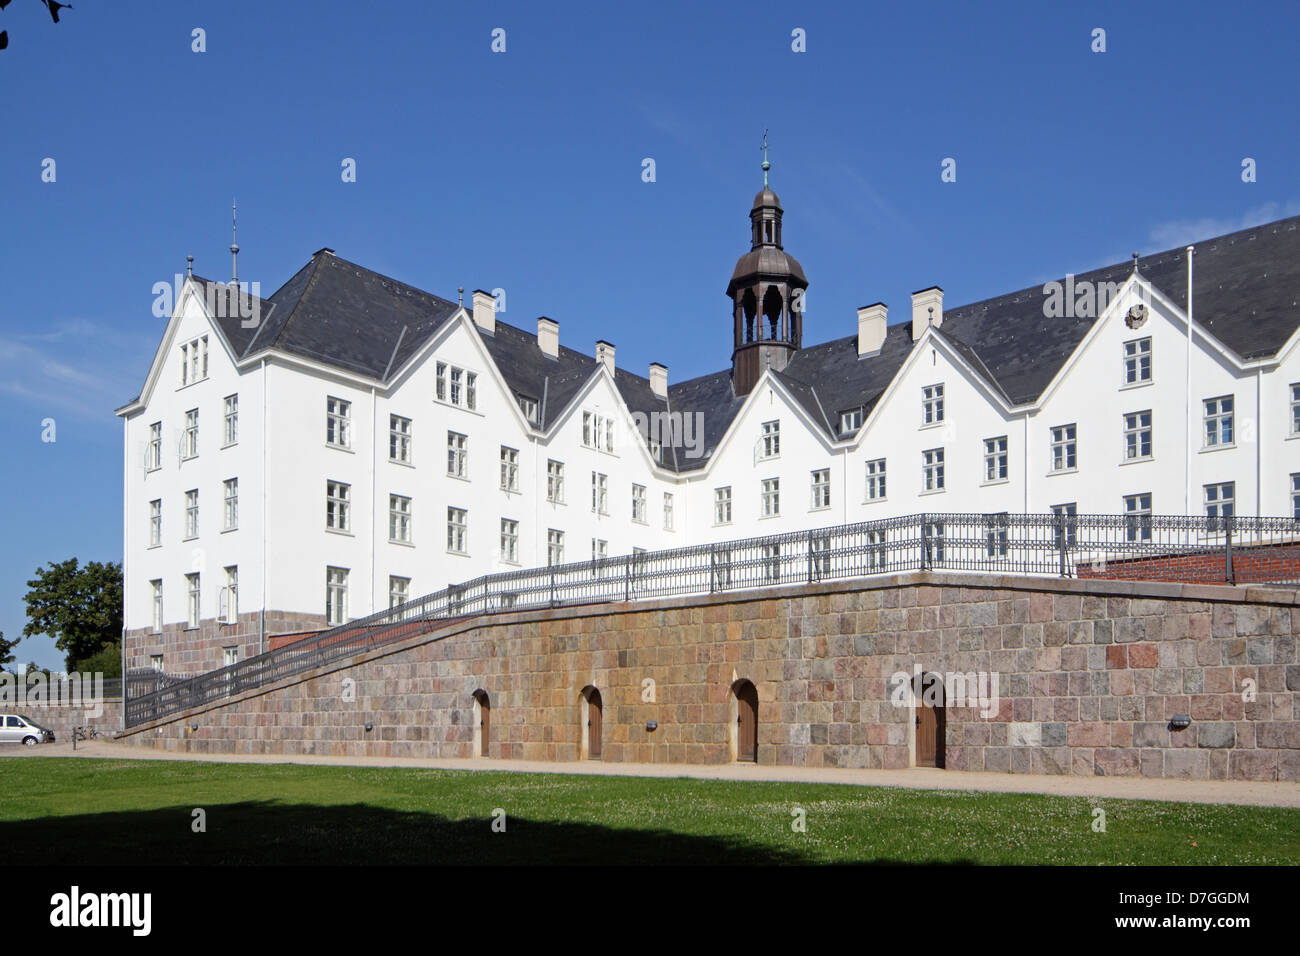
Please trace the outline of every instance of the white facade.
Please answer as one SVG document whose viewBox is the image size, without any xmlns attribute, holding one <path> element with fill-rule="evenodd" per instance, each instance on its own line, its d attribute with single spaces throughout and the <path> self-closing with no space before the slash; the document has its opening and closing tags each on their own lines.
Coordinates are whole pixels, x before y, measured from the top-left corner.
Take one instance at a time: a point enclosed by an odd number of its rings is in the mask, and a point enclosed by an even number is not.
<svg viewBox="0 0 1300 956">
<path fill-rule="evenodd" d="M 239 362 L 190 280 L 164 336 L 140 398 L 119 411 L 125 423 L 125 618 L 128 664 L 186 673 L 222 664 L 233 641 L 241 656 L 262 649 L 270 636 L 361 616 L 485 573 L 548 564 L 552 532 L 563 533 L 563 562 L 590 559 L 596 546 L 609 556 L 926 512 L 1041 513 L 1065 504 L 1082 513 L 1206 514 L 1207 485 L 1241 515 L 1300 515 L 1300 434 L 1296 429 L 1300 379 L 1295 335 L 1273 358 L 1245 363 L 1198 326 L 1189 352 L 1185 314 L 1141 278 L 1130 278 L 1038 400 L 1015 407 L 943 337 L 941 311 L 933 328 L 921 327 L 904 364 L 851 440 L 835 441 L 771 372 L 764 373 L 701 470 L 679 474 L 656 465 L 635 429 L 608 367 L 596 362 L 593 376 L 543 432 L 531 425 L 492 360 L 474 318 L 463 308 L 399 371 L 384 382 L 274 350 Z M 1126 380 L 1126 344 L 1149 340 L 1150 379 Z M 181 378 L 182 347 L 207 337 L 206 376 Z M 1217 443 L 1207 444 L 1205 400 L 1231 398 L 1229 419 L 1215 419 Z M 439 365 L 462 371 L 460 403 L 438 385 Z M 585 414 L 616 422 L 612 451 L 593 435 Z M 238 478 L 238 525 L 226 527 L 225 481 Z M 224 402 L 238 395 L 238 440 L 226 442 Z M 868 495 L 868 463 L 884 461 L 885 493 Z M 1073 427 L 1073 446 L 1054 461 L 1053 428 Z M 941 385 L 943 410 L 924 422 L 926 389 Z M 229 568 L 237 568 L 238 623 L 220 624 L 230 613 Z M 548 462 L 563 463 L 563 494 L 548 496 Z M 197 455 L 185 448 L 187 412 L 198 409 Z M 188 493 L 198 490 L 198 533 L 187 534 Z M 192 574 L 198 574 L 199 628 L 189 628 Z M 153 424 L 162 423 L 161 461 L 149 461 Z M 1139 302 L 1148 308 L 1141 327 L 1131 329 L 1124 319 Z M 730 489 L 729 520 L 718 521 L 718 489 Z M 161 540 L 153 544 L 151 502 L 161 502 Z M 157 626 L 153 581 L 162 584 L 162 634 Z M 347 429 L 329 441 L 331 407 Z M 401 419 L 397 459 L 392 454 L 393 415 Z M 502 448 L 516 452 L 504 482 Z M 671 528 L 665 524 L 665 495 L 672 495 Z M 772 422 L 778 423 L 779 449 L 769 445 Z M 469 373 L 475 375 L 473 409 L 467 395 Z M 644 507 L 634 503 L 634 486 L 644 489 Z"/>
</svg>

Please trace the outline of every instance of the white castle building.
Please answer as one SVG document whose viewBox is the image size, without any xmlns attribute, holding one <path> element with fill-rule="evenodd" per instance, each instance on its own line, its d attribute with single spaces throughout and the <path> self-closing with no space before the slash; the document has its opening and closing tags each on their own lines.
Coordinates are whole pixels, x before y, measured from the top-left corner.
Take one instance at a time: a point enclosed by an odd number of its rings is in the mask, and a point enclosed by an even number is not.
<svg viewBox="0 0 1300 956">
<path fill-rule="evenodd" d="M 195 674 L 267 649 L 272 638 L 341 623 L 483 573 L 921 513 L 1300 514 L 1300 217 L 1200 242 L 1191 261 L 1183 248 L 952 309 L 937 286 L 915 293 L 902 322 L 891 325 L 885 304 L 864 306 L 836 339 L 804 346 L 803 269 L 783 248 L 781 202 L 765 184 L 751 207 L 751 244 L 726 287 L 735 339 L 729 368 L 676 384 L 659 363 L 638 374 L 616 365 L 614 344 L 598 340 L 590 354 L 560 345 L 560 323 L 544 316 L 527 330 L 501 321 L 492 295 L 476 291 L 468 308 L 363 268 L 323 248 L 268 299 L 187 275 L 139 396 L 116 411 L 124 423 L 125 665 Z"/>
</svg>

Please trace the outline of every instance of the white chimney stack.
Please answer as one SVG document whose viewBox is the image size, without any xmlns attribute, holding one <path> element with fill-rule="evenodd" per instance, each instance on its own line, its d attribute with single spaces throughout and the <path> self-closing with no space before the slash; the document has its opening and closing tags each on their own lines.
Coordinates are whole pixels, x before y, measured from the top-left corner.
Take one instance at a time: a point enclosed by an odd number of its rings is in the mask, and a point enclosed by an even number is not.
<svg viewBox="0 0 1300 956">
<path fill-rule="evenodd" d="M 491 294 L 482 290 L 476 290 L 472 293 L 473 309 L 473 318 L 475 323 L 480 329 L 489 334 L 495 334 L 496 300 Z"/>
<path fill-rule="evenodd" d="M 657 398 L 667 398 L 668 388 L 667 377 L 668 371 L 667 367 L 659 363 L 650 363 L 649 368 L 649 381 L 652 392 Z"/>
<path fill-rule="evenodd" d="M 862 356 L 878 353 L 882 347 L 886 336 L 887 320 L 887 306 L 881 302 L 858 309 L 858 355 Z"/>
<path fill-rule="evenodd" d="M 552 359 L 558 358 L 559 338 L 559 324 L 550 318 L 540 317 L 537 322 L 538 331 L 537 335 L 538 345 L 543 354 Z"/>
<path fill-rule="evenodd" d="M 943 301 L 943 291 L 940 287 L 934 286 L 912 294 L 912 341 L 918 340 L 931 323 L 935 328 L 941 327 L 943 319 L 942 305 Z"/>
<path fill-rule="evenodd" d="M 597 361 L 604 365 L 612 377 L 615 371 L 615 345 L 604 340 L 597 340 L 595 347 L 595 352 Z"/>
</svg>

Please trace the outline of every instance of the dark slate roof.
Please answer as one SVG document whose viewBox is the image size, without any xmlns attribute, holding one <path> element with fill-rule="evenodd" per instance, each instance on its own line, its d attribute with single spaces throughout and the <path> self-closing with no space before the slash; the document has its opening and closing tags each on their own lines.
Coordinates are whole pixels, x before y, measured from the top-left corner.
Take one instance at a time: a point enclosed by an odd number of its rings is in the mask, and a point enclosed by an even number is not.
<svg viewBox="0 0 1300 956">
<path fill-rule="evenodd" d="M 698 470 L 704 467 L 744 403 L 744 399 L 734 395 L 731 383 L 731 371 L 728 369 L 670 385 L 668 403 L 670 412 L 693 416 L 691 422 L 699 422 L 701 428 L 691 433 L 703 447 L 699 457 L 687 458 L 685 449 L 679 449 L 676 458 L 676 471 L 683 472 Z M 702 442 L 697 436 L 700 429 L 703 434 Z"/>
<path fill-rule="evenodd" d="M 548 428 L 581 388 L 597 371 L 596 359 L 560 345 L 556 359 L 548 358 L 538 346 L 536 334 L 523 331 L 498 319 L 495 324 L 495 334 L 482 336 L 487 348 L 503 377 L 516 396 L 524 396 L 538 400 L 539 406 L 538 428 Z"/>
<path fill-rule="evenodd" d="M 275 304 L 239 288 L 237 300 L 229 284 L 192 276 L 206 305 L 237 357 L 242 357 L 256 333 L 259 325 L 270 320 L 275 311 Z M 255 323 L 246 328 L 245 322 Z"/>
</svg>

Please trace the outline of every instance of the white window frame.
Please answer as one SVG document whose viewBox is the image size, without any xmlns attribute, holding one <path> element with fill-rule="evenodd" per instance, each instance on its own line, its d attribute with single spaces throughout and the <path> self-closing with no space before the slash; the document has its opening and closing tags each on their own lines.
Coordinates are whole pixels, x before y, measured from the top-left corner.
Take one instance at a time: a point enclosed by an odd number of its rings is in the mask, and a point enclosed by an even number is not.
<svg viewBox="0 0 1300 956">
<path fill-rule="evenodd" d="M 921 495 L 942 493 L 946 490 L 945 459 L 945 447 L 931 448 L 922 451 L 923 464 L 922 487 Z"/>
<path fill-rule="evenodd" d="M 564 462 L 548 458 L 547 469 L 547 501 L 556 504 L 564 504 L 565 479 L 564 472 Z"/>
<path fill-rule="evenodd" d="M 226 396 L 223 400 L 223 442 L 222 447 L 228 447 L 238 443 L 238 393 Z"/>
<path fill-rule="evenodd" d="M 328 626 L 340 626 L 348 620 L 349 581 L 350 569 L 331 566 L 326 567 L 326 622 Z"/>
<path fill-rule="evenodd" d="M 1235 427 L 1235 395 L 1230 394 L 1203 399 L 1203 428 L 1202 432 L 1203 448 L 1207 450 L 1235 447 L 1236 432 Z"/>
<path fill-rule="evenodd" d="M 883 458 L 865 461 L 865 501 L 870 502 L 887 500 L 887 460 Z"/>
<path fill-rule="evenodd" d="M 983 484 L 1000 484 L 1009 481 L 1008 435 L 992 437 L 984 440 L 984 479 Z"/>
<path fill-rule="evenodd" d="M 199 417 L 199 410 L 196 408 L 185 411 L 185 427 L 182 434 L 183 435 L 181 455 L 182 460 L 188 460 L 198 457 Z"/>
<path fill-rule="evenodd" d="M 411 578 L 395 575 L 389 575 L 389 608 L 391 609 L 406 603 L 410 598 L 409 594 L 410 590 Z"/>
<path fill-rule="evenodd" d="M 152 471 L 159 470 L 162 465 L 162 421 L 150 424 L 150 436 L 147 447 L 146 458 L 146 471 Z"/>
<path fill-rule="evenodd" d="M 761 479 L 760 492 L 760 514 L 761 518 L 779 517 L 780 513 L 780 477 Z"/>
<path fill-rule="evenodd" d="M 828 510 L 831 506 L 830 469 L 815 469 L 810 472 L 811 479 L 810 494 L 810 511 Z"/>
<path fill-rule="evenodd" d="M 1053 426 L 1050 430 L 1051 468 L 1050 473 L 1055 474 L 1076 472 L 1078 468 L 1077 445 L 1077 423 L 1070 423 L 1059 426 Z"/>
<path fill-rule="evenodd" d="M 592 512 L 599 515 L 608 515 L 608 475 L 592 471 Z"/>
<path fill-rule="evenodd" d="M 185 577 L 187 589 L 187 619 L 186 630 L 199 628 L 201 620 L 201 581 L 199 572 L 185 573 Z"/>
<path fill-rule="evenodd" d="M 556 529 L 548 529 L 547 560 L 548 566 L 556 566 L 564 563 L 564 531 Z"/>
<path fill-rule="evenodd" d="M 239 519 L 238 502 L 239 504 L 238 477 L 223 480 L 223 531 L 231 531 L 238 529 Z"/>
<path fill-rule="evenodd" d="M 1150 461 L 1154 456 L 1153 427 L 1153 413 L 1151 409 L 1124 413 L 1124 461 Z M 1145 454 L 1143 451 L 1145 442 Z"/>
<path fill-rule="evenodd" d="M 922 387 L 922 418 L 921 427 L 931 427 L 943 423 L 945 419 L 945 383 L 940 382 Z"/>
<path fill-rule="evenodd" d="M 632 488 L 632 521 L 641 524 L 648 524 L 648 506 L 645 486 L 633 483 Z"/>
<path fill-rule="evenodd" d="M 501 560 L 506 563 L 519 564 L 519 524 L 517 520 L 502 517 L 500 521 L 500 544 Z"/>
<path fill-rule="evenodd" d="M 412 419 L 394 414 L 390 414 L 389 443 L 389 461 L 396 463 L 408 465 L 412 463 L 411 453 L 412 449 Z"/>
<path fill-rule="evenodd" d="M 780 420 L 770 420 L 762 423 L 759 444 L 760 451 L 757 457 L 759 461 L 775 459 L 780 457 Z"/>
<path fill-rule="evenodd" d="M 447 552 L 459 555 L 468 555 L 468 510 L 451 506 L 447 506 Z"/>
<path fill-rule="evenodd" d="M 225 599 L 225 612 L 223 616 L 224 623 L 231 625 L 236 624 L 238 620 L 238 565 L 231 565 L 224 568 L 226 579 L 226 584 L 224 589 Z"/>
<path fill-rule="evenodd" d="M 327 480 L 326 522 L 325 527 L 327 531 L 351 533 L 350 517 L 351 504 L 350 491 L 350 484 L 333 480 Z"/>
<path fill-rule="evenodd" d="M 731 525 L 733 520 L 732 503 L 732 486 L 722 486 L 714 489 L 714 526 L 721 526 Z"/>
<path fill-rule="evenodd" d="M 326 404 L 327 408 L 326 445 L 333 448 L 346 449 L 351 449 L 351 401 L 333 396 L 327 396 Z"/>
<path fill-rule="evenodd" d="M 149 582 L 150 586 L 151 614 L 151 632 L 157 634 L 162 633 L 163 629 L 163 581 L 159 579 L 154 579 Z"/>
<path fill-rule="evenodd" d="M 1232 518 L 1235 514 L 1235 479 L 1234 481 L 1218 482 L 1203 485 L 1203 503 L 1206 517 L 1210 519 Z M 1211 531 L 1218 530 L 1218 523 L 1212 520 L 1209 527 Z"/>
<path fill-rule="evenodd" d="M 468 435 L 448 430 L 447 435 L 447 476 L 468 481 L 467 457 L 468 453 Z"/>
<path fill-rule="evenodd" d="M 1152 540 L 1152 522 L 1143 518 L 1149 519 L 1153 513 L 1152 507 L 1153 497 L 1150 492 L 1146 492 L 1124 496 L 1124 509 L 1126 529 L 1126 539 L 1130 542 L 1148 542 Z"/>
<path fill-rule="evenodd" d="M 183 540 L 193 540 L 199 536 L 199 489 L 192 489 L 185 492 L 185 534 Z"/>
<path fill-rule="evenodd" d="M 663 496 L 664 531 L 674 532 L 674 494 L 665 492 Z"/>
<path fill-rule="evenodd" d="M 1123 342 L 1124 369 L 1123 386 L 1136 386 L 1150 384 L 1153 380 L 1153 357 L 1152 338 L 1146 337 Z"/>
<path fill-rule="evenodd" d="M 509 492 L 519 492 L 519 450 L 502 444 L 500 448 L 500 489 Z"/>
<path fill-rule="evenodd" d="M 412 497 L 389 493 L 389 543 L 411 544 L 412 540 Z"/>
<path fill-rule="evenodd" d="M 155 499 L 149 502 L 150 509 L 149 514 L 150 528 L 149 547 L 160 547 L 162 543 L 162 499 Z"/>
</svg>

